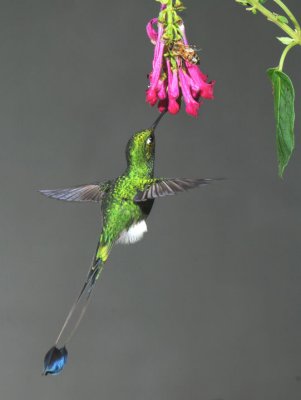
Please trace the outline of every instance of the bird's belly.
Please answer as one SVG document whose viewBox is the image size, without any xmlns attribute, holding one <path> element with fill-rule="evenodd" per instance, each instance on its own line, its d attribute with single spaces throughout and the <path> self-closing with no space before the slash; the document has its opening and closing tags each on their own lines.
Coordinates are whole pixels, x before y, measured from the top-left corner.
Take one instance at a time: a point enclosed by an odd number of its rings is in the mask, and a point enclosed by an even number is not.
<svg viewBox="0 0 301 400">
<path fill-rule="evenodd" d="M 144 235 L 147 231 L 147 226 L 145 220 L 141 220 L 141 221 L 132 224 L 129 228 L 129 229 L 122 231 L 116 243 L 123 244 L 131 244 L 137 242 L 142 239 Z"/>
</svg>

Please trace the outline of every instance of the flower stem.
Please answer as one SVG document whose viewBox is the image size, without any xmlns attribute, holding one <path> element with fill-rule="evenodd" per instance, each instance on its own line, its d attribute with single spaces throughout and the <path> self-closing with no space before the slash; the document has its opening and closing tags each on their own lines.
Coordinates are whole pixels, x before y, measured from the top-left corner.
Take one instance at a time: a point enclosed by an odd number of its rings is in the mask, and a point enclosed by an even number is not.
<svg viewBox="0 0 301 400">
<path fill-rule="evenodd" d="M 300 25 L 297 20 L 296 18 L 287 6 L 280 0 L 274 0 L 274 1 L 286 14 L 290 19 L 298 31 L 301 31 Z"/>
<path fill-rule="evenodd" d="M 168 0 L 165 4 L 161 9 L 161 14 L 164 15 L 164 20 L 165 28 L 164 39 L 168 41 L 168 42 L 172 42 L 180 39 L 180 32 L 178 27 L 179 25 L 179 21 L 181 20 L 177 13 L 176 1 L 175 3 L 174 0 Z"/>
<path fill-rule="evenodd" d="M 281 72 L 283 70 L 284 62 L 288 53 L 294 46 L 298 45 L 298 43 L 294 42 L 291 43 L 287 46 L 285 48 L 281 56 L 278 68 Z"/>
<path fill-rule="evenodd" d="M 280 21 L 279 20 L 277 15 L 270 11 L 265 7 L 257 0 L 248 0 L 248 3 L 265 16 L 270 21 L 274 23 L 280 28 L 284 31 L 292 38 L 297 42 L 301 44 L 300 33 L 295 31 L 290 27 L 286 24 Z M 276 0 L 274 1 L 279 1 L 280 3 L 280 0 Z"/>
</svg>

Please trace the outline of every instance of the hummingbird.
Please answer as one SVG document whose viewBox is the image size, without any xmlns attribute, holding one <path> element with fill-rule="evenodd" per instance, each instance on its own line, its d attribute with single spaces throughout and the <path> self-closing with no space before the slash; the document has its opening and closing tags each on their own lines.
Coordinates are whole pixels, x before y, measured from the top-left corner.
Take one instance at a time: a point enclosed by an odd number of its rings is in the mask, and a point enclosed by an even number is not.
<svg viewBox="0 0 301 400">
<path fill-rule="evenodd" d="M 102 271 L 112 249 L 115 244 L 129 244 L 134 243 L 142 239 L 147 230 L 146 220 L 152 209 L 155 199 L 172 195 L 210 183 L 213 179 L 163 178 L 154 178 L 155 147 L 155 130 L 164 113 L 163 111 L 150 128 L 135 133 L 128 142 L 126 148 L 126 154 L 127 166 L 123 174 L 115 179 L 105 181 L 101 183 L 88 184 L 63 189 L 47 190 L 39 190 L 43 195 L 59 200 L 81 202 L 96 202 L 101 204 L 102 228 L 95 253 L 84 284 L 66 319 L 54 345 L 46 354 L 44 360 L 44 375 L 55 375 L 61 372 L 67 361 L 68 356 L 66 345 L 74 334 L 86 310 L 92 290 Z M 68 328 L 71 332 L 60 347 L 58 343 L 62 341 L 62 336 Z M 72 320 L 77 313 L 77 317 L 72 325 Z"/>
</svg>

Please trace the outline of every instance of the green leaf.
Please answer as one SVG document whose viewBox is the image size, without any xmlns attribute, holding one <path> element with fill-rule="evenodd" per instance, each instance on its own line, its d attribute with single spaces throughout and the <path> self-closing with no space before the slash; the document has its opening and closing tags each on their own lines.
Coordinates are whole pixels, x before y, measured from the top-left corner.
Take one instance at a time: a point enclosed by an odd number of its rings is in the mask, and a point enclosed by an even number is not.
<svg viewBox="0 0 301 400">
<path fill-rule="evenodd" d="M 284 16 L 278 15 L 277 16 L 277 20 L 282 23 L 287 24 L 289 23 L 288 19 Z"/>
<path fill-rule="evenodd" d="M 294 40 L 293 38 L 289 37 L 277 37 L 278 40 L 285 45 L 287 45 L 291 44 Z"/>
<path fill-rule="evenodd" d="M 270 68 L 267 72 L 273 86 L 274 104 L 274 108 L 276 123 L 276 135 L 277 149 L 279 172 L 280 177 L 282 177 L 294 149 L 294 131 L 295 113 L 294 109 L 295 93 L 291 79 L 284 73 L 277 68 Z"/>
</svg>

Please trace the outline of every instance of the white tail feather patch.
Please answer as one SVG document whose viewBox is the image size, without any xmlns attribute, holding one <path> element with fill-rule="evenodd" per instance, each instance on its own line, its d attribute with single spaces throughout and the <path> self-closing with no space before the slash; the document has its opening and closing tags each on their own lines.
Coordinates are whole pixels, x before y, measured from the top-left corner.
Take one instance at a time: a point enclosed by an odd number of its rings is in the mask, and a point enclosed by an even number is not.
<svg viewBox="0 0 301 400">
<path fill-rule="evenodd" d="M 142 239 L 144 235 L 147 231 L 147 226 L 145 220 L 143 220 L 135 224 L 133 224 L 126 232 L 126 230 L 122 232 L 119 238 L 116 243 L 123 244 L 131 244 L 136 242 Z"/>
</svg>

